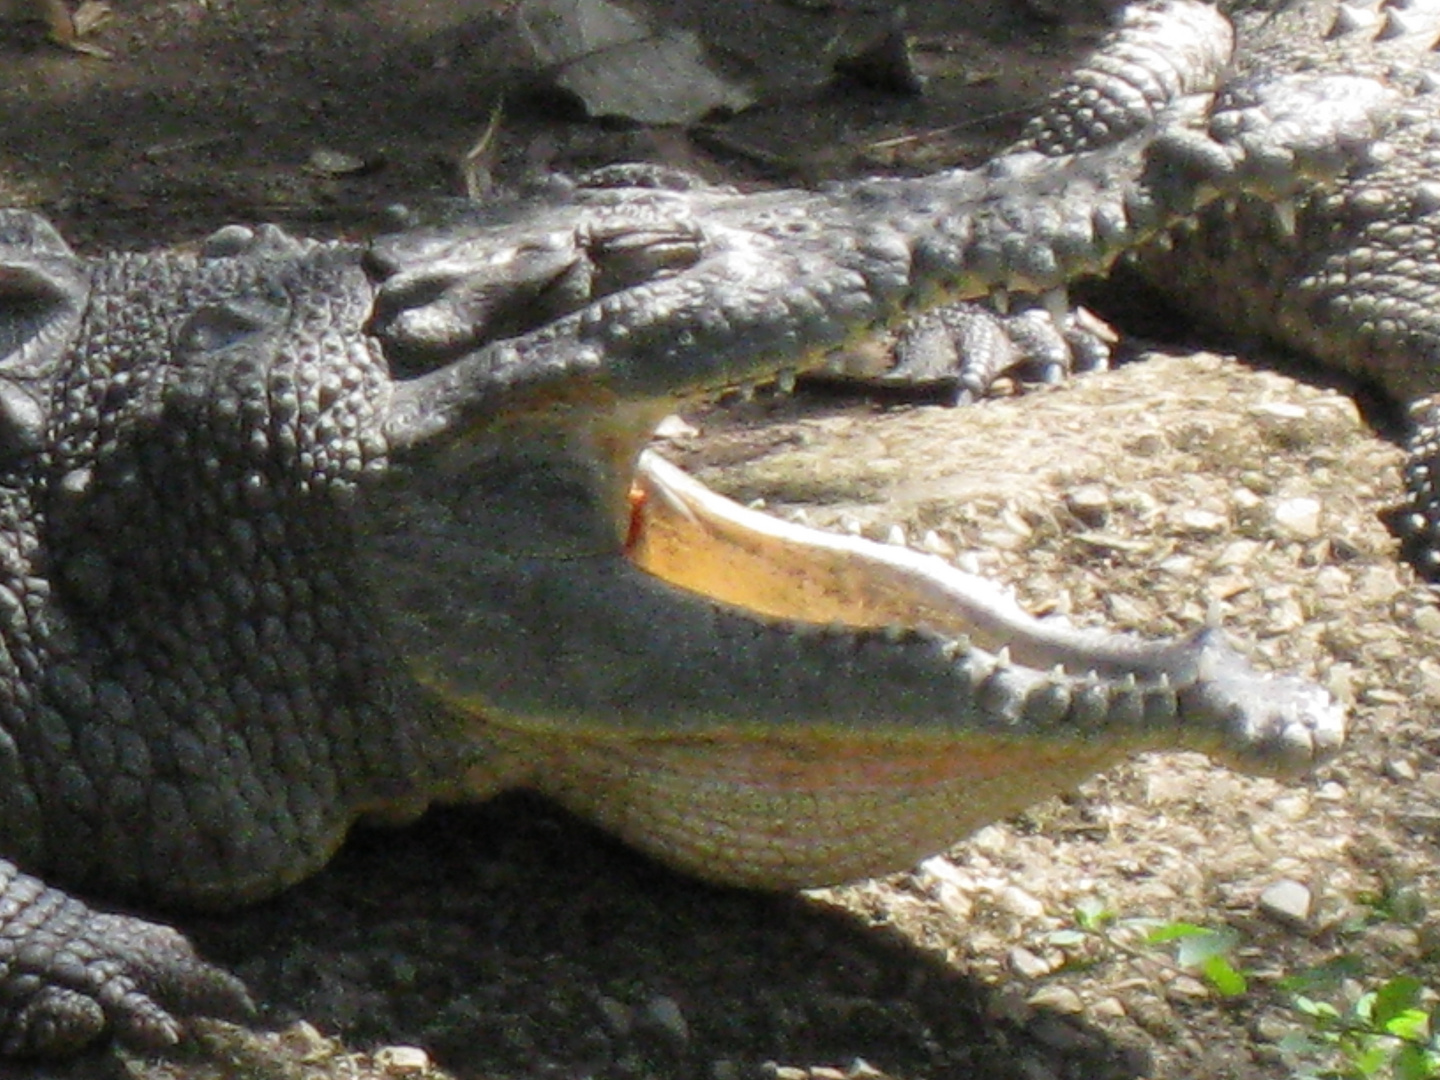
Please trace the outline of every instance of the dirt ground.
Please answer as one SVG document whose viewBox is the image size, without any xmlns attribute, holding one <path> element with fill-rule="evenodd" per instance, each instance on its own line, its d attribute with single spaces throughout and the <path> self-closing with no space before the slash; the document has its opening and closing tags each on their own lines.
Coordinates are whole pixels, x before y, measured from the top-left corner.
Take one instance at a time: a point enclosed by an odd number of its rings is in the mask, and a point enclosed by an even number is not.
<svg viewBox="0 0 1440 1080">
<path fill-rule="evenodd" d="M 1167 346 L 1113 372 L 959 411 L 846 397 L 779 399 L 698 411 L 669 452 L 718 487 L 817 524 L 910 543 L 1011 583 L 1031 610 L 1152 633 L 1179 634 L 1217 619 L 1260 664 L 1315 677 L 1352 705 L 1354 736 L 1344 755 L 1302 783 L 1243 778 L 1190 755 L 1152 755 L 976 836 L 906 874 L 795 898 L 719 890 L 674 875 L 529 797 L 435 814 L 405 830 L 359 832 L 328 871 L 272 902 L 230 917 L 178 919 L 207 953 L 243 975 L 263 1007 L 259 1033 L 207 1023 L 172 1061 L 151 1062 L 108 1051 L 71 1066 L 2 1075 L 163 1078 L 270 1077 L 645 1078 L 843 1077 L 1266 1080 L 1292 1075 L 1278 1043 L 1298 1022 L 1277 979 L 1344 952 L 1363 956 L 1375 978 L 1401 969 L 1435 984 L 1436 926 L 1415 903 L 1406 919 L 1372 917 L 1437 894 L 1438 740 L 1427 719 L 1440 698 L 1440 607 L 1401 561 L 1384 517 L 1402 503 L 1398 452 L 1341 388 L 1200 350 L 1178 329 Z M 28 26 L 0 35 L 0 204 L 41 208 L 81 250 L 186 242 L 231 219 L 261 219 L 328 234 L 373 230 L 386 203 L 459 192 L 455 161 L 474 144 L 506 87 L 496 175 L 645 156 L 752 183 L 884 167 L 924 167 L 1004 136 L 1072 44 L 1000 4 L 967 8 L 957 29 L 937 17 L 965 5 L 911 5 L 930 93 L 906 100 L 851 86 L 789 91 L 752 115 L 694 132 L 629 130 L 586 124 L 522 90 L 534 81 L 505 66 L 501 13 L 489 4 L 131 1 L 95 39 L 115 54 L 109 62 L 50 50 Z M 1155 949 L 1069 938 L 1076 908 L 1098 901 L 1125 918 L 1179 919 L 1237 929 L 1250 992 L 1225 1002 Z M 1310 891 L 1308 917 L 1267 915 L 1261 893 L 1287 880 Z"/>
</svg>

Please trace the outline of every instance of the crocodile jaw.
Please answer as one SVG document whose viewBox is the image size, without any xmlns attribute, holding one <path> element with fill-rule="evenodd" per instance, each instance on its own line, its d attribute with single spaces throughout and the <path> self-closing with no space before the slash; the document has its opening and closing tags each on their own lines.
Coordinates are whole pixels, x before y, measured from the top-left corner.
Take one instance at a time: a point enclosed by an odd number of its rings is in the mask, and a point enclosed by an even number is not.
<svg viewBox="0 0 1440 1080">
<path fill-rule="evenodd" d="M 1259 675 L 1209 631 L 1185 642 L 1157 643 L 1049 624 L 1031 618 L 997 587 L 930 556 L 789 524 L 737 506 L 647 450 L 637 461 L 627 555 L 645 573 L 779 632 L 779 644 L 764 635 L 747 642 L 756 672 L 777 661 L 768 650 L 822 643 L 809 661 L 845 692 L 866 697 L 865 683 L 882 682 L 872 701 L 894 695 L 897 718 L 838 716 L 834 722 L 780 714 L 788 706 L 760 676 L 731 687 L 726 716 L 664 724 L 661 710 L 695 688 L 677 692 L 663 652 L 624 704 L 647 712 L 642 720 L 563 709 L 547 712 L 467 695 L 472 737 L 484 752 L 467 779 L 471 795 L 483 797 L 514 786 L 532 786 L 666 862 L 708 879 L 754 887 L 792 888 L 839 882 L 903 868 L 1003 816 L 1067 789 L 1139 750 L 1171 746 L 1207 750 L 1253 771 L 1291 771 L 1335 750 L 1343 739 L 1344 715 L 1320 689 L 1296 680 Z M 921 649 L 919 662 L 868 667 L 855 653 L 909 650 L 922 635 L 943 645 Z M 666 609 L 681 637 L 694 607 Z M 1070 706 L 1068 716 L 1041 716 L 1059 694 Z M 966 668 L 973 701 L 947 676 Z"/>
<path fill-rule="evenodd" d="M 703 484 L 648 449 L 636 462 L 628 554 L 640 568 L 680 587 L 768 617 L 856 627 L 921 627 L 953 637 L 962 636 L 992 652 L 1010 646 L 1013 659 L 1032 666 L 1052 666 L 1077 657 L 1039 653 L 1034 647 L 1040 627 L 1006 592 L 988 580 L 959 571 L 939 559 L 896 546 L 810 528 L 742 507 Z M 1066 639 L 1062 630 L 1054 636 L 1057 643 Z"/>
</svg>

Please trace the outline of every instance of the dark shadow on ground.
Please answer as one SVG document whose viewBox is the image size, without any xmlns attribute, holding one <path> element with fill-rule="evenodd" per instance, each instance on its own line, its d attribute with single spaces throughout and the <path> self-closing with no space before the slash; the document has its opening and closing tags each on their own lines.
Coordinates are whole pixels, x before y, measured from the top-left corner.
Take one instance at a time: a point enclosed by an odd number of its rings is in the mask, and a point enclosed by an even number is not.
<svg viewBox="0 0 1440 1080">
<path fill-rule="evenodd" d="M 204 948 L 242 973 L 263 1004 L 266 1023 L 282 1026 L 302 1017 L 358 1048 L 406 1042 L 427 1048 L 440 1064 L 462 1076 L 647 1076 L 683 1078 L 761 1075 L 763 1063 L 847 1068 L 860 1058 L 892 1076 L 1028 1077 L 1025 1058 L 1052 1056 L 1032 1036 L 1004 1022 L 994 993 L 886 931 L 817 901 L 715 888 L 672 873 L 534 798 L 514 796 L 480 808 L 435 812 L 407 829 L 359 831 L 327 871 L 273 902 L 231 917 L 189 924 Z M 1093 1028 L 1058 1019 L 1070 1041 L 1059 1076 L 1138 1076 L 1132 1055 Z"/>
<path fill-rule="evenodd" d="M 923 4 L 911 17 L 928 27 L 919 57 L 932 78 L 926 96 L 913 98 L 801 81 L 759 110 L 692 132 L 582 123 L 552 95 L 537 95 L 535 73 L 519 70 L 499 4 L 489 0 L 436 4 L 360 0 L 332 5 L 266 0 L 231 6 L 133 1 L 102 38 L 117 58 L 102 62 L 44 46 L 30 28 L 0 28 L 0 205 L 30 205 L 49 215 L 72 242 L 86 249 L 141 247 L 192 239 L 233 220 L 271 220 L 318 235 L 374 231 L 380 209 L 391 203 L 461 193 L 458 163 L 500 108 L 501 126 L 485 164 L 501 183 L 550 169 L 573 170 L 621 159 L 648 159 L 696 169 L 716 179 L 813 180 L 849 171 L 915 167 L 975 156 L 1013 135 L 1027 107 L 1054 79 L 1075 48 L 1020 18 L 981 20 L 975 5 Z M 803 13 L 804 5 L 761 4 L 768 9 Z M 982 8 L 1024 8 L 998 1 Z M 712 12 L 717 34 L 725 20 Z"/>
</svg>

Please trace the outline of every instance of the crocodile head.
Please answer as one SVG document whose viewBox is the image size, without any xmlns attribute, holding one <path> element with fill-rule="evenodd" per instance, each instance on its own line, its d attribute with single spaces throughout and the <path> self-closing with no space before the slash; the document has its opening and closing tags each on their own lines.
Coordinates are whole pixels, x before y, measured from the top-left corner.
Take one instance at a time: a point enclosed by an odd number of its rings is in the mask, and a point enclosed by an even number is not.
<svg viewBox="0 0 1440 1080">
<path fill-rule="evenodd" d="M 898 308 L 908 249 L 887 232 L 834 244 L 868 273 L 816 256 L 815 197 L 795 193 L 698 224 L 680 200 L 629 191 L 615 201 L 528 209 L 519 219 L 405 232 L 363 248 L 298 241 L 272 228 L 221 230 L 195 252 L 77 258 L 41 218 L 0 211 L 0 507 L 8 608 L 0 673 L 39 706 L 0 713 L 0 851 L 68 876 L 190 901 L 225 903 L 269 892 L 322 864 L 357 813 L 530 785 L 667 860 L 714 879 L 773 887 L 827 883 L 896 868 L 1138 750 L 1183 745 L 1266 770 L 1304 765 L 1340 742 L 1342 714 L 1316 686 L 1255 673 L 1211 631 L 1182 642 L 1146 642 L 1037 624 L 997 592 L 932 558 L 783 525 L 706 493 L 644 450 L 655 421 L 691 396 L 810 362 Z M 95 796 L 75 835 L 108 837 L 106 844 L 64 842 L 76 762 Z M 87 732 L 78 748 L 65 717 Z"/>
<path fill-rule="evenodd" d="M 466 780 L 472 794 L 520 784 L 536 787 L 663 858 L 714 879 L 773 887 L 826 883 L 901 867 L 985 823 L 1077 782 L 1121 757 L 1158 746 L 1200 748 L 1252 769 L 1292 770 L 1335 748 L 1341 714 L 1315 686 L 1254 673 L 1210 631 L 1182 643 L 1149 643 L 1037 623 L 997 589 L 926 555 L 782 523 L 722 499 L 645 449 L 656 422 L 692 396 L 820 360 L 823 348 L 878 317 L 850 299 L 810 298 L 814 310 L 845 313 L 831 332 L 796 335 L 807 297 L 776 278 L 785 268 L 765 236 L 706 228 L 643 200 L 589 228 L 546 230 L 520 251 L 497 245 L 494 228 L 410 232 L 375 244 L 369 260 L 380 283 L 372 328 L 405 378 L 395 385 L 385 421 L 388 470 L 366 495 L 368 581 L 416 678 L 468 717 L 486 752 Z M 499 282 L 527 281 L 517 306 Z"/>
</svg>

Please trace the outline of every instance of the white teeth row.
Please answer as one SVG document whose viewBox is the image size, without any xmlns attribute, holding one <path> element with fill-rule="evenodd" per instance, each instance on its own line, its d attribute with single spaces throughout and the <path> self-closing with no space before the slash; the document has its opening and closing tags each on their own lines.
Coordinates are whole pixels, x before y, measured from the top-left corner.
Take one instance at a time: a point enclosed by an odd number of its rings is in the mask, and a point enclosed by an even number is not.
<svg viewBox="0 0 1440 1080">
<path fill-rule="evenodd" d="M 1038 726 L 1063 722 L 1081 728 L 1092 725 L 1140 727 L 1174 718 L 1181 709 L 1173 679 L 1163 671 L 1142 681 L 1132 672 L 1116 677 L 1102 677 L 1097 671 L 1073 672 L 1058 664 L 1046 673 L 1016 665 L 1007 646 L 990 655 L 973 648 L 969 640 L 963 637 L 941 644 L 942 656 L 961 666 L 974 689 L 977 705 L 989 715 L 1009 720 L 1022 720 Z"/>
<path fill-rule="evenodd" d="M 779 370 L 772 380 L 755 380 L 744 382 L 732 388 L 729 392 L 743 402 L 751 402 L 762 388 L 770 388 L 782 395 L 788 396 L 795 391 L 798 378 L 798 371 L 792 367 Z"/>
<path fill-rule="evenodd" d="M 1279 198 L 1270 206 L 1277 227 L 1284 238 L 1293 238 L 1297 231 L 1297 204 L 1293 198 Z M 1191 218 L 1180 222 L 1167 231 L 1158 234 L 1147 243 L 1154 249 L 1165 254 L 1172 251 L 1178 237 L 1193 236 L 1199 232 L 1199 223 Z M 1236 206 L 1235 200 L 1227 199 L 1221 202 L 1227 212 L 1233 212 Z M 1128 260 L 1133 257 L 1134 252 L 1126 252 L 1122 257 Z"/>
<path fill-rule="evenodd" d="M 1395 0 L 1378 2 L 1362 0 L 1350 0 L 1339 5 L 1333 22 L 1327 36 L 1332 39 L 1353 35 L 1369 33 L 1376 40 L 1387 40 L 1415 35 L 1434 34 L 1440 27 L 1440 5 L 1433 0 Z"/>
</svg>

